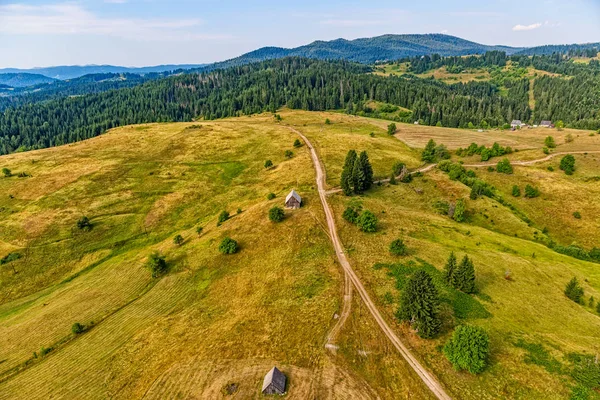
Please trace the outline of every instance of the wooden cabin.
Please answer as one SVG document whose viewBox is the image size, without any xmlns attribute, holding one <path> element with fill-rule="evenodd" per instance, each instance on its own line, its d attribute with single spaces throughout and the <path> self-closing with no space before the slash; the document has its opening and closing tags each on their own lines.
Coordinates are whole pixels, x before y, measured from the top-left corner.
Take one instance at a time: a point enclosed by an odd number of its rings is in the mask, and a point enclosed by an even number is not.
<svg viewBox="0 0 600 400">
<path fill-rule="evenodd" d="M 277 367 L 273 367 L 266 375 L 264 378 L 262 389 L 262 394 L 267 395 L 279 394 L 281 395 L 286 392 L 286 388 L 287 378 Z"/>
<path fill-rule="evenodd" d="M 302 201 L 302 200 L 299 194 L 294 190 L 292 190 L 287 196 L 285 200 L 285 207 L 287 208 L 296 209 L 300 208 Z"/>
</svg>

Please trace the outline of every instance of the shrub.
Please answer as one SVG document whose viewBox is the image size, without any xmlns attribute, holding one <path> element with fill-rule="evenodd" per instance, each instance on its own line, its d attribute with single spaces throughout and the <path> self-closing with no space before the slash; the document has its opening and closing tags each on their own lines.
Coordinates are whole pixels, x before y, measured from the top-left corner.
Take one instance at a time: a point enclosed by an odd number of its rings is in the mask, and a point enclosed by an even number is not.
<svg viewBox="0 0 600 400">
<path fill-rule="evenodd" d="M 293 144 L 294 147 L 297 148 L 301 147 L 302 145 L 301 141 L 299 139 L 295 139 L 294 143 Z"/>
<path fill-rule="evenodd" d="M 203 227 L 202 226 L 198 226 L 196 229 L 196 232 L 199 237 L 201 235 L 203 231 Z"/>
<path fill-rule="evenodd" d="M 472 374 L 477 374 L 482 372 L 486 368 L 489 351 L 489 338 L 486 332 L 481 327 L 467 326 L 458 326 L 451 337 L 443 348 L 444 353 L 455 369 L 459 371 L 466 370 Z"/>
<path fill-rule="evenodd" d="M 554 171 L 554 167 L 552 166 L 548 166 L 547 169 L 548 171 L 553 172 Z"/>
<path fill-rule="evenodd" d="M 267 199 L 270 200 L 274 199 L 276 196 L 275 194 L 271 192 L 271 194 L 270 192 L 267 196 Z"/>
<path fill-rule="evenodd" d="M 421 156 L 421 160 L 425 162 L 432 163 L 436 161 L 435 154 L 436 145 L 435 141 L 432 140 L 434 139 L 430 139 L 422 152 Z"/>
<path fill-rule="evenodd" d="M 167 264 L 164 256 L 157 254 L 159 253 L 153 252 L 149 257 L 146 266 L 151 272 L 153 279 L 161 275 L 166 272 L 167 268 Z"/>
<path fill-rule="evenodd" d="M 181 246 L 179 245 L 183 244 L 184 240 L 183 236 L 179 234 L 177 234 L 173 239 L 173 243 L 176 245 Z"/>
<path fill-rule="evenodd" d="M 423 270 L 417 270 L 407 281 L 402 293 L 400 306 L 397 313 L 397 317 L 401 320 L 409 321 L 420 337 L 425 338 L 432 338 L 439 332 L 441 325 L 441 321 L 439 317 L 439 306 L 440 302 L 437 290 L 429 273 Z"/>
<path fill-rule="evenodd" d="M 85 330 L 85 326 L 82 324 L 78 322 L 77 322 L 73 324 L 71 330 L 73 334 L 77 335 L 83 333 Z"/>
<path fill-rule="evenodd" d="M 376 216 L 369 210 L 364 210 L 360 215 L 357 220 L 357 224 L 360 230 L 364 232 L 375 232 L 377 229 L 377 223 L 378 221 Z"/>
<path fill-rule="evenodd" d="M 547 147 L 543 147 L 543 153 L 547 155 L 551 153 L 550 152 L 548 148 Z"/>
<path fill-rule="evenodd" d="M 267 169 L 272 167 L 273 166 L 273 162 L 270 160 L 266 160 L 264 164 L 264 167 L 267 168 Z"/>
<path fill-rule="evenodd" d="M 389 135 L 393 135 L 396 132 L 397 128 L 395 123 L 390 123 L 387 128 L 387 132 Z"/>
<path fill-rule="evenodd" d="M 224 238 L 219 246 L 219 251 L 223 254 L 233 254 L 237 252 L 238 250 L 238 242 L 228 237 L 227 237 L 225 238 Z"/>
<path fill-rule="evenodd" d="M 463 199 L 459 199 L 456 203 L 453 216 L 452 218 L 457 222 L 462 222 L 465 220 L 465 216 L 466 208 L 465 202 Z"/>
<path fill-rule="evenodd" d="M 575 169 L 575 160 L 574 156 L 569 154 L 563 157 L 560 162 L 560 169 L 564 171 L 566 175 L 571 175 L 574 173 Z"/>
<path fill-rule="evenodd" d="M 577 219 L 581 219 L 581 216 L 580 212 L 576 211 L 573 213 L 573 217 Z"/>
<path fill-rule="evenodd" d="M 389 250 L 391 254 L 398 256 L 402 256 L 406 255 L 408 251 L 406 246 L 402 240 L 400 239 L 396 239 L 390 243 Z"/>
<path fill-rule="evenodd" d="M 519 197 L 521 196 L 521 192 L 520 188 L 516 185 L 514 185 L 512 189 L 512 196 L 515 197 Z"/>
<path fill-rule="evenodd" d="M 598 301 L 596 305 L 596 311 L 599 315 L 600 313 L 600 301 Z"/>
<path fill-rule="evenodd" d="M 393 173 L 395 176 L 399 176 L 404 168 L 405 166 L 405 164 L 401 162 L 396 162 L 393 166 Z"/>
<path fill-rule="evenodd" d="M 284 217 L 284 211 L 281 207 L 275 206 L 270 209 L 268 214 L 270 221 L 275 222 L 279 222 L 283 221 Z"/>
<path fill-rule="evenodd" d="M 528 198 L 534 198 L 539 196 L 540 194 L 539 190 L 536 188 L 528 184 L 527 184 L 525 188 L 525 197 Z"/>
<path fill-rule="evenodd" d="M 228 211 L 224 210 L 219 215 L 218 219 L 217 226 L 220 226 L 223 222 L 227 221 L 230 217 L 230 215 Z"/>
<path fill-rule="evenodd" d="M 0 265 L 8 264 L 10 262 L 15 261 L 21 258 L 22 257 L 20 253 L 12 252 L 0 259 Z"/>
<path fill-rule="evenodd" d="M 498 172 L 506 174 L 512 174 L 513 172 L 513 168 L 508 159 L 506 158 L 505 158 L 499 162 L 498 163 L 496 168 Z"/>
<path fill-rule="evenodd" d="M 573 277 L 569 282 L 566 287 L 564 292 L 567 297 L 573 301 L 577 303 L 581 303 L 584 293 L 584 289 L 580 286 L 578 281 L 576 277 Z"/>
<path fill-rule="evenodd" d="M 327 118 L 325 121 L 326 126 L 327 125 L 330 125 L 331 123 L 330 119 Z"/>
<path fill-rule="evenodd" d="M 545 146 L 548 148 L 555 148 L 556 146 L 556 144 L 554 138 L 551 136 L 547 136 L 544 141 Z"/>
<path fill-rule="evenodd" d="M 12 175 L 12 174 L 11 170 L 7 168 L 4 168 L 3 167 L 2 172 L 5 178 L 6 177 L 11 177 Z"/>
<path fill-rule="evenodd" d="M 393 172 L 390 177 L 389 182 L 391 185 L 395 185 L 397 184 L 396 177 Z"/>
<path fill-rule="evenodd" d="M 290 150 L 286 150 L 284 154 L 285 157 L 288 158 L 288 159 L 293 157 L 293 152 Z"/>
<path fill-rule="evenodd" d="M 238 215 L 242 213 L 242 209 L 241 208 L 237 208 L 236 212 Z"/>
<path fill-rule="evenodd" d="M 88 231 L 92 229 L 92 225 L 88 217 L 87 216 L 83 216 L 77 221 L 77 225 L 78 229 Z"/>
<path fill-rule="evenodd" d="M 356 224 L 358 221 L 359 213 L 352 207 L 347 207 L 342 215 L 345 220 L 351 223 Z"/>
</svg>

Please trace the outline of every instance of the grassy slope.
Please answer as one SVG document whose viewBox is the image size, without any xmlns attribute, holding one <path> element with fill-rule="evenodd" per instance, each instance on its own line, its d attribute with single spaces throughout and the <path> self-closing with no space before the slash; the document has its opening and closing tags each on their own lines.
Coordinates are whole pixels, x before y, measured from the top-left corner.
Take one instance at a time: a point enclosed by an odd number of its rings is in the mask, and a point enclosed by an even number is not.
<svg viewBox="0 0 600 400">
<path fill-rule="evenodd" d="M 325 164 L 328 184 L 336 186 L 347 149 L 368 150 L 376 176 L 387 176 L 394 162 L 402 160 L 412 168 L 420 165 L 419 151 L 386 134 L 386 122 L 337 114 L 283 111 L 283 123 L 275 124 L 269 115 L 206 122 L 201 129 L 184 130 L 189 124 L 158 124 L 121 128 L 96 139 L 63 147 L 2 157 L 0 166 L 33 174 L 33 178 L 0 178 L 0 190 L 15 197 L 1 197 L 0 257 L 17 248 L 28 257 L 0 267 L 0 373 L 4 377 L 42 347 L 59 343 L 56 350 L 0 384 L 0 398 L 43 398 L 59 394 L 90 398 L 121 397 L 219 397 L 226 382 L 240 383 L 239 398 L 256 397 L 264 372 L 276 363 L 291 377 L 290 397 L 427 398 L 428 393 L 378 329 L 355 295 L 352 314 L 340 335 L 337 356 L 329 356 L 323 348 L 324 338 L 339 307 L 342 280 L 323 228 L 322 213 L 314 187 L 314 172 L 305 148 L 297 149 L 291 161 L 282 157 L 295 138 L 283 125 L 291 124 L 311 138 Z M 441 268 L 450 250 L 471 255 L 475 259 L 481 295 L 474 300 L 491 316 L 456 321 L 484 325 L 492 337 L 492 366 L 478 378 L 454 372 L 439 351 L 450 330 L 434 341 L 419 340 L 402 325 L 397 328 L 456 398 L 565 398 L 573 382 L 567 377 L 524 362 L 525 351 L 513 345 L 520 338 L 544 345 L 565 367 L 564 355 L 572 351 L 598 352 L 600 317 L 564 298 L 563 286 L 574 274 L 584 281 L 585 293 L 600 298 L 600 276 L 596 265 L 559 255 L 534 242 L 534 232 L 547 224 L 552 238 L 560 242 L 571 236 L 582 245 L 592 245 L 598 231 L 593 201 L 571 200 L 575 195 L 598 196 L 585 177 L 598 175 L 598 156 L 577 156 L 580 168 L 572 178 L 540 167 L 517 168 L 511 177 L 478 170 L 478 174 L 507 194 L 514 183 L 539 182 L 544 194 L 536 200 L 510 200 L 533 220 L 532 228 L 488 198 L 469 202 L 470 223 L 458 224 L 434 213 L 432 201 L 468 197 L 468 189 L 437 171 L 406 185 L 376 187 L 363 197 L 351 199 L 378 213 L 381 231 L 372 235 L 362 234 L 339 218 L 349 199 L 339 195 L 331 196 L 348 256 L 391 322 L 399 293 L 386 269 L 373 270 L 373 264 L 421 259 Z M 452 147 L 467 146 L 478 132 L 398 124 L 400 136 L 411 133 L 410 145 L 433 138 Z M 282 225 L 268 223 L 265 213 L 295 186 L 307 201 L 303 209 L 289 213 Z M 534 150 L 516 152 L 512 157 L 537 158 L 547 131 L 513 133 L 485 132 L 496 140 L 500 135 Z M 171 273 L 160 280 L 152 280 L 142 264 L 152 248 L 163 252 L 171 263 Z M 229 258 L 218 254 L 216 247 L 225 234 L 239 240 L 243 250 Z M 390 257 L 386 245 L 397 236 L 406 240 L 412 252 L 402 260 Z M 95 226 L 90 233 L 79 233 L 71 228 L 82 214 L 90 216 Z M 96 323 L 90 331 L 72 340 L 69 328 L 73 322 Z M 245 210 L 217 229 L 216 216 L 224 207 L 234 214 L 238 206 Z M 581 136 L 568 146 L 586 146 L 599 137 Z M 576 205 L 583 217 L 581 221 L 568 220 L 569 207 Z M 171 239 L 178 232 L 187 239 L 182 247 L 173 246 Z M 547 222 L 547 210 L 562 210 L 559 217 Z M 277 167 L 267 171 L 261 164 L 270 157 Z M 196 225 L 206 226 L 203 236 L 196 237 Z M 269 202 L 264 196 L 271 190 L 279 195 Z M 515 280 L 502 279 L 509 268 Z"/>
<path fill-rule="evenodd" d="M 505 208 L 487 198 L 469 202 L 470 223 L 459 224 L 436 214 L 432 206 L 434 200 L 468 198 L 469 190 L 460 183 L 449 181 L 446 175 L 436 171 L 407 185 L 377 187 L 364 196 L 349 199 L 339 194 L 332 197 L 341 235 L 353 264 L 392 321 L 399 293 L 394 280 L 385 269 L 373 270 L 375 263 L 390 263 L 421 259 L 441 269 L 450 251 L 470 255 L 475 261 L 481 295 L 474 300 L 490 314 L 486 319 L 474 312 L 472 316 L 454 322 L 481 325 L 489 331 L 492 339 L 492 366 L 479 377 L 454 372 L 438 349 L 451 332 L 447 329 L 439 339 L 431 341 L 419 340 L 403 326 L 397 326 L 456 398 L 567 398 L 573 382 L 566 374 L 552 373 L 537 365 L 525 362 L 525 350 L 514 345 L 520 339 L 544 346 L 567 372 L 569 365 L 565 358 L 569 352 L 598 353 L 600 333 L 600 318 L 589 308 L 574 304 L 563 296 L 564 285 L 574 275 L 584 283 L 587 296 L 600 296 L 600 275 L 597 265 L 560 255 L 535 242 L 535 227 L 549 226 L 551 237 L 561 242 L 571 235 L 581 244 L 597 245 L 598 227 L 592 216 L 598 213 L 597 207 L 588 204 L 585 214 L 591 215 L 587 220 L 566 221 L 566 210 L 549 223 L 547 216 L 550 211 L 573 208 L 572 199 L 579 196 L 575 203 L 592 203 L 598 194 L 592 183 L 586 183 L 586 176 L 598 173 L 598 156 L 577 156 L 580 170 L 571 178 L 558 171 L 547 176 L 543 165 L 530 169 L 517 167 L 515 175 L 507 176 L 479 171 L 480 176 L 498 186 L 508 198 L 512 184 L 539 183 L 545 195 L 533 200 L 519 199 L 514 203 L 531 217 L 534 226 L 530 227 Z M 398 146 L 384 134 L 385 122 L 369 121 L 381 127 L 375 138 L 369 138 L 367 129 L 354 131 L 355 139 L 348 140 L 337 124 L 344 124 L 332 119 L 333 124 L 321 130 L 308 126 L 300 128 L 319 144 L 321 153 L 326 153 L 325 162 L 327 170 L 339 170 L 339 161 L 349 148 L 372 149 L 378 140 L 388 140 L 389 149 Z M 340 217 L 348 203 L 359 204 L 375 212 L 380 220 L 380 231 L 366 236 Z M 404 239 L 411 250 L 411 256 L 399 259 L 388 255 L 387 246 L 396 237 Z M 374 166 L 376 176 L 396 159 L 406 159 L 416 154 L 411 149 L 398 147 L 388 162 L 380 158 Z M 419 128 L 425 138 L 442 134 L 450 130 L 399 125 L 400 130 Z M 454 130 L 464 143 L 470 143 L 472 132 Z M 505 270 L 511 270 L 512 282 L 504 279 Z M 533 143 L 532 139 L 524 135 L 523 143 Z M 386 298 L 389 291 L 394 300 L 391 304 Z M 416 194 L 415 188 L 422 188 L 425 194 Z M 528 156 L 523 151 L 514 156 Z M 539 173 L 545 180 L 541 185 Z M 539 137 L 548 132 L 539 131 Z M 557 165 L 558 158 L 550 163 Z"/>
</svg>

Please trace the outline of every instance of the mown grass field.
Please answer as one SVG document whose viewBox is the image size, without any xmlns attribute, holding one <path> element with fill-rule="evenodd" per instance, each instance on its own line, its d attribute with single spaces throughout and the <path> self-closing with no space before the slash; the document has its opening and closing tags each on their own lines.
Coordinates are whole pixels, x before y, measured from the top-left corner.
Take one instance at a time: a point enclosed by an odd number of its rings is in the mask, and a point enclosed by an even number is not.
<svg viewBox="0 0 600 400">
<path fill-rule="evenodd" d="M 152 124 L 120 128 L 92 140 L 61 147 L 0 157 L 0 167 L 11 169 L 14 176 L 0 179 L 0 258 L 14 251 L 23 257 L 0 266 L 0 399 L 73 398 L 259 398 L 263 375 L 277 364 L 290 378 L 288 398 L 432 398 L 429 392 L 383 335 L 355 293 L 351 315 L 338 337 L 335 354 L 324 348 L 326 337 L 341 307 L 344 280 L 325 229 L 325 223 L 314 180 L 314 171 L 306 146 L 293 149 L 292 125 L 313 142 L 325 167 L 328 185 L 336 188 L 347 150 L 367 150 L 377 178 L 388 178 L 394 163 L 401 160 L 411 168 L 420 167 L 420 148 L 431 138 L 453 149 L 474 143 L 491 145 L 494 141 L 521 149 L 511 159 L 541 158 L 544 137 L 552 133 L 559 145 L 555 151 L 598 148 L 600 137 L 574 130 L 574 142 L 562 145 L 567 131 L 479 132 L 399 124 L 396 138 L 385 133 L 388 122 L 339 114 L 282 110 L 280 124 L 270 114 L 194 123 Z M 596 176 L 600 175 L 600 154 L 576 155 L 576 173 L 569 177 L 557 168 L 559 158 L 530 167 L 516 167 L 513 175 L 503 175 L 480 168 L 475 171 L 532 220 L 529 225 L 508 209 L 487 198 L 468 200 L 468 222 L 458 223 L 436 213 L 433 202 L 469 197 L 469 189 L 436 169 L 408 184 L 377 186 L 362 196 L 329 195 L 350 261 L 388 320 L 455 399 L 568 398 L 574 382 L 568 374 L 568 353 L 600 353 L 600 318 L 592 309 L 570 302 L 563 293 L 566 282 L 577 275 L 587 294 L 600 299 L 600 270 L 597 265 L 553 252 L 535 238 L 544 236 L 566 245 L 575 242 L 587 248 L 598 246 L 598 192 Z M 407 327 L 393 322 L 403 277 L 418 267 L 439 272 L 451 250 L 474 258 L 479 294 L 472 296 L 443 291 L 444 332 L 434 340 L 420 340 Z M 492 341 L 490 367 L 478 377 L 454 371 L 439 349 L 458 322 L 479 325 L 488 330 Z M 379 232 L 366 235 L 340 217 L 349 203 L 373 210 L 379 218 Z M 278 225 L 267 220 L 268 208 L 280 204 L 293 187 L 303 196 L 304 208 L 286 212 L 286 219 Z M 156 280 L 143 265 L 152 250 L 165 254 L 170 272 Z M 543 194 L 535 199 L 511 198 L 512 185 L 536 184 Z M 218 245 L 226 235 L 238 240 L 242 251 L 229 257 L 219 254 Z M 387 250 L 391 240 L 402 237 L 411 251 L 407 257 L 392 257 Z M 77 230 L 76 221 L 85 214 L 94 225 L 90 232 Z M 217 228 L 217 215 L 226 208 L 233 217 Z M 76 321 L 91 328 L 76 337 L 70 329 Z M 237 384 L 237 391 L 230 396 L 223 389 L 229 384 Z M 177 233 L 186 239 L 180 247 L 172 242 Z M 276 165 L 268 170 L 263 165 L 268 158 Z M 295 152 L 292 158 L 283 157 L 286 149 Z M 582 219 L 572 218 L 573 211 L 581 211 Z M 54 349 L 42 357 L 41 347 Z M 509 269 L 513 280 L 503 279 Z"/>
</svg>

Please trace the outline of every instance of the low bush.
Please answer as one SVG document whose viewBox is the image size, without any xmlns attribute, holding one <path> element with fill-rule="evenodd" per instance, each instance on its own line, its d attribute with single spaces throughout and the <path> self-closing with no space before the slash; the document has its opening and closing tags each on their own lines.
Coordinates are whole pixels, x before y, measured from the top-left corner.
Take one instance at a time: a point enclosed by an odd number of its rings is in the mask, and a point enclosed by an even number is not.
<svg viewBox="0 0 600 400">
<path fill-rule="evenodd" d="M 443 352 L 456 370 L 466 370 L 472 374 L 477 374 L 482 372 L 486 368 L 489 351 L 489 337 L 483 328 L 472 326 L 458 326 L 451 337 L 443 348 Z"/>
<path fill-rule="evenodd" d="M 237 241 L 234 240 L 229 237 L 225 237 L 227 238 L 224 238 L 219 246 L 219 251 L 223 254 L 227 254 L 225 255 L 237 253 L 238 249 L 238 245 Z"/>
<path fill-rule="evenodd" d="M 396 239 L 390 243 L 389 250 L 391 254 L 398 256 L 403 256 L 407 254 L 408 250 L 406 246 L 403 241 L 404 240 L 398 239 Z"/>
<path fill-rule="evenodd" d="M 283 221 L 284 217 L 284 211 L 281 207 L 275 206 L 270 209 L 268 214 L 270 221 L 275 222 L 279 222 Z"/>
</svg>

